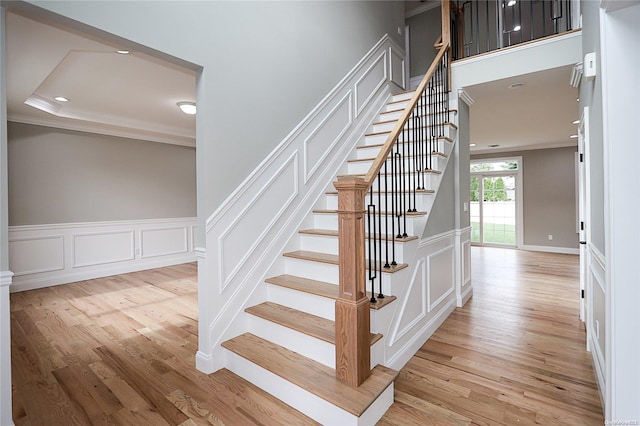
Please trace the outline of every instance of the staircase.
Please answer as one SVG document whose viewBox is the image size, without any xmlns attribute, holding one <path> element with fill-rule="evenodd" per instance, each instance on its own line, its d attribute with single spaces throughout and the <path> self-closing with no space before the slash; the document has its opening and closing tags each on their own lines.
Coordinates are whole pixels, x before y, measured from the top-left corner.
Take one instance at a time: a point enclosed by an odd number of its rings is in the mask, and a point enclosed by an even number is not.
<svg viewBox="0 0 640 426">
<path fill-rule="evenodd" d="M 391 243 L 396 254 L 397 264 L 383 270 L 381 285 L 385 296 L 379 299 L 377 289 L 368 296 L 376 299 L 370 303 L 371 317 L 369 339 L 371 351 L 371 376 L 358 388 L 347 385 L 336 378 L 336 345 L 335 302 L 338 295 L 338 193 L 331 185 L 289 245 L 292 251 L 284 252 L 276 274 L 265 281 L 267 300 L 246 308 L 243 315 L 247 332 L 221 343 L 226 352 L 224 366 L 322 424 L 333 425 L 368 425 L 376 423 L 393 402 L 393 382 L 399 372 L 385 367 L 385 334 L 389 329 L 391 316 L 398 289 L 406 283 L 407 262 L 415 252 L 451 151 L 457 127 L 446 118 L 445 133 L 438 138 L 431 166 L 424 176 L 424 188 L 416 192 L 416 210 L 407 216 L 407 236 L 402 236 Z M 344 174 L 362 176 L 366 174 L 414 92 L 405 92 L 392 97 L 344 166 Z M 384 220 L 384 225 L 371 235 L 376 242 L 386 234 L 392 218 Z M 404 179 L 408 182 L 415 181 L 416 174 L 408 171 Z M 455 117 L 455 111 L 450 111 L 450 116 Z"/>
</svg>

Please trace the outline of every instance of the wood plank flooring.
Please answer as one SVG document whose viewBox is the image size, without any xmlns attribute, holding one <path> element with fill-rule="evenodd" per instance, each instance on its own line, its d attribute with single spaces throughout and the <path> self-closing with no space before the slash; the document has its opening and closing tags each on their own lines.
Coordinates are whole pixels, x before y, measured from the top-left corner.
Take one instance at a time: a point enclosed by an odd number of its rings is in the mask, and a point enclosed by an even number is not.
<svg viewBox="0 0 640 426">
<path fill-rule="evenodd" d="M 11 294 L 13 411 L 15 425 L 86 425 L 90 424 L 173 425 L 300 425 L 314 422 L 224 369 L 208 376 L 195 370 L 194 355 L 197 349 L 197 291 L 195 263 Z M 551 425 L 602 425 L 603 419 L 589 353 L 585 353 L 585 331 L 578 317 L 578 258 L 573 256 L 484 248 L 472 248 L 473 298 L 462 308 L 457 309 L 402 370 L 396 382 L 395 402 L 379 425 L 517 425 L 538 424 Z"/>
<path fill-rule="evenodd" d="M 395 403 L 378 424 L 388 425 L 602 425 L 604 421 L 590 356 L 585 350 L 585 329 L 579 318 L 579 269 L 578 256 L 475 247 L 472 251 L 472 277 L 474 292 L 472 299 L 462 308 L 457 309 L 401 371 L 395 383 Z"/>
<path fill-rule="evenodd" d="M 311 420 L 225 369 L 208 376 L 195 370 L 194 359 L 197 348 L 197 269 L 194 263 L 11 294 L 13 417 L 16 425 L 168 425 L 245 425 L 316 424 Z"/>
</svg>

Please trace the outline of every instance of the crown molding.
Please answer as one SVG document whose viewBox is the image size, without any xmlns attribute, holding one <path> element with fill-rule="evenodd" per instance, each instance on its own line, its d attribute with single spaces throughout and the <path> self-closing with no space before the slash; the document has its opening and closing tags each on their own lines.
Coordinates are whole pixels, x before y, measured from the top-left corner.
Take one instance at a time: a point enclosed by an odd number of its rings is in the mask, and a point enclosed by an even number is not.
<svg viewBox="0 0 640 426">
<path fill-rule="evenodd" d="M 427 0 L 421 5 L 409 11 L 405 12 L 405 19 L 412 17 L 433 9 L 440 7 L 440 2 L 438 1 L 429 1 Z"/>
</svg>

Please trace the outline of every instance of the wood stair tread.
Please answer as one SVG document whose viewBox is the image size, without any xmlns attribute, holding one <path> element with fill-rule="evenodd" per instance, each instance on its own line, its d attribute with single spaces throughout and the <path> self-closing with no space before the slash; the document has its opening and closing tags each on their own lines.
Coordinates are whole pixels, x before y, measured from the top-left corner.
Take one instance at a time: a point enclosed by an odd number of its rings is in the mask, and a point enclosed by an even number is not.
<svg viewBox="0 0 640 426">
<path fill-rule="evenodd" d="M 335 284 L 325 282 L 296 276 L 287 274 L 283 274 L 278 276 L 267 278 L 265 282 L 287 288 L 335 300 L 338 296 L 339 287 Z M 386 296 L 383 298 L 376 298 L 376 303 L 370 303 L 371 309 L 378 310 L 396 300 L 396 296 Z M 367 297 L 371 299 L 371 293 L 367 292 Z"/>
<path fill-rule="evenodd" d="M 378 144 L 364 145 L 360 145 L 355 148 L 357 149 L 380 148 L 386 144 L 382 143 Z M 451 143 L 453 142 L 453 139 L 447 136 L 438 136 L 436 139 L 445 141 Z M 404 144 L 413 144 L 413 141 L 405 141 L 401 143 Z"/>
<path fill-rule="evenodd" d="M 361 416 L 367 409 L 397 377 L 398 372 L 383 366 L 378 365 L 372 370 L 371 375 L 362 385 L 354 388 L 338 380 L 333 369 L 280 346 L 249 333 L 245 333 L 222 343 L 222 346 L 253 363 L 327 401 L 356 416 Z"/>
<path fill-rule="evenodd" d="M 353 159 L 347 160 L 348 163 L 367 162 L 371 162 L 376 160 L 376 158 L 364 158 L 360 159 Z M 441 152 L 433 152 L 430 154 L 444 158 L 447 158 L 447 155 Z M 411 155 L 407 155 L 405 158 L 410 159 L 415 157 Z"/>
<path fill-rule="evenodd" d="M 456 129 L 459 128 L 454 123 L 447 121 L 446 121 L 442 123 L 432 124 L 428 124 L 425 126 L 421 126 L 424 127 L 432 127 L 442 125 L 446 126 L 450 126 Z M 391 119 L 387 120 L 383 120 L 372 123 L 372 125 L 379 125 L 391 123 L 395 123 L 399 120 L 397 119 Z M 366 136 L 378 135 L 381 134 L 389 133 L 392 131 L 388 130 L 390 131 L 383 131 L 368 133 L 364 135 Z"/>
<path fill-rule="evenodd" d="M 245 312 L 261 318 L 286 327 L 335 345 L 335 322 L 330 320 L 307 313 L 272 302 L 265 302 L 245 309 Z M 371 346 L 382 338 L 381 334 L 370 333 L 370 342 Z"/>
<path fill-rule="evenodd" d="M 418 189 L 414 191 L 418 194 L 431 194 L 435 193 L 435 190 L 429 189 Z M 338 191 L 326 191 L 325 194 L 328 195 L 338 195 Z M 413 191 L 408 190 L 405 190 L 401 191 L 396 191 L 396 193 L 406 194 L 407 193 L 413 193 Z M 367 191 L 367 194 L 371 193 L 376 194 L 380 192 L 376 190 L 377 191 Z"/>
<path fill-rule="evenodd" d="M 338 237 L 338 230 L 320 229 L 305 229 L 303 230 L 299 230 L 299 233 L 303 234 L 312 235 L 327 236 L 334 237 Z M 417 239 L 419 238 L 416 236 L 408 236 L 394 239 L 398 242 L 405 242 Z M 393 237 L 390 235 L 384 235 L 382 239 L 390 239 Z M 380 239 L 380 235 L 375 235 L 375 240 Z M 371 235 L 366 233 L 365 237 L 369 237 Z"/>
<path fill-rule="evenodd" d="M 313 213 L 322 214 L 337 214 L 338 212 L 337 210 L 333 209 L 315 209 L 314 208 Z M 406 212 L 407 217 L 412 217 L 423 216 L 427 214 L 427 212 L 423 211 L 419 211 L 415 212 Z M 377 212 L 384 216 L 388 216 L 392 215 L 395 216 L 395 215 L 389 212 L 383 211 L 385 212 Z"/>
<path fill-rule="evenodd" d="M 329 264 L 338 265 L 339 263 L 339 255 L 303 250 L 297 250 L 289 252 L 283 254 L 285 257 L 311 261 Z M 383 273 L 394 273 L 407 267 L 408 267 L 408 264 L 401 263 L 382 270 Z M 368 265 L 368 260 L 365 260 L 365 264 Z"/>
</svg>

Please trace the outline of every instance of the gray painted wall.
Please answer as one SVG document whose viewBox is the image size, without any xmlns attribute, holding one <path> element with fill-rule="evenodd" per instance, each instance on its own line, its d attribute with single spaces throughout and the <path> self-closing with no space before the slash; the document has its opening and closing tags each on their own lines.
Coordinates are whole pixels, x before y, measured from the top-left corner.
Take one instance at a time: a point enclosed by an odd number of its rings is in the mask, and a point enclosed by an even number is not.
<svg viewBox="0 0 640 426">
<path fill-rule="evenodd" d="M 458 212 L 459 216 L 457 227 L 459 229 L 463 229 L 470 226 L 470 155 L 470 108 L 466 103 L 459 99 L 458 102 L 458 140 L 457 145 L 458 155 L 457 170 L 459 190 Z M 465 202 L 468 208 L 467 211 L 464 211 Z"/>
<path fill-rule="evenodd" d="M 437 7 L 417 15 L 407 18 L 405 24 L 410 27 L 410 77 L 424 75 L 426 71 L 433 61 L 437 52 L 433 46 L 434 42 L 441 33 L 441 8 Z"/>
<path fill-rule="evenodd" d="M 581 114 L 585 107 L 589 107 L 589 120 L 590 150 L 585 154 L 589 157 L 591 181 L 590 207 L 590 223 L 586 223 L 591 235 L 591 242 L 602 254 L 606 256 L 605 237 L 604 208 L 604 179 L 603 142 L 602 77 L 589 80 L 583 78 L 580 85 L 579 108 Z M 596 57 L 601 59 L 600 39 L 599 2 L 581 1 L 581 7 L 583 23 L 582 40 L 583 53 L 596 52 Z M 596 75 L 601 77 L 601 60 L 596 60 Z"/>
<path fill-rule="evenodd" d="M 446 170 L 443 174 L 439 189 L 432 207 L 422 239 L 455 229 L 455 167 L 450 160 Z"/>
<path fill-rule="evenodd" d="M 65 130 L 10 122 L 8 126 L 9 210 L 9 225 L 27 225 L 182 217 L 194 217 L 196 213 L 196 192 L 195 149 L 186 147 Z"/>
<path fill-rule="evenodd" d="M 557 247 L 578 249 L 579 239 L 576 230 L 576 193 L 575 170 L 575 154 L 578 148 L 570 147 L 562 148 L 476 155 L 471 156 L 472 160 L 486 158 L 522 156 L 523 184 L 523 217 L 524 245 Z M 546 239 L 549 234 L 553 235 L 553 241 Z"/>
<path fill-rule="evenodd" d="M 197 79 L 198 113 L 197 119 L 199 216 L 200 226 L 224 200 L 342 78 L 384 34 L 389 34 L 399 45 L 403 45 L 403 39 L 396 29 L 404 26 L 403 2 L 393 1 L 342 1 L 338 2 L 308 1 L 277 2 L 187 1 L 174 2 L 144 1 L 109 2 L 30 1 L 35 5 L 139 44 L 136 49 L 154 49 L 204 68 Z M 78 26 L 77 22 L 65 20 L 67 24 Z"/>
</svg>

